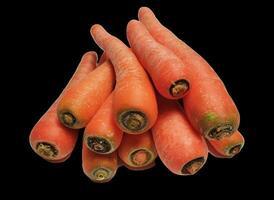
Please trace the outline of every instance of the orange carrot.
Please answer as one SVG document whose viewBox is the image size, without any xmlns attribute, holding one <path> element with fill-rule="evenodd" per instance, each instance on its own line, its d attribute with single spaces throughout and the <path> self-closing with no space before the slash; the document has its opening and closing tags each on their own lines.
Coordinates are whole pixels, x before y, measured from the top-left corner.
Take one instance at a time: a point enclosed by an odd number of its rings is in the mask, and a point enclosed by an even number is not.
<svg viewBox="0 0 274 200">
<path fill-rule="evenodd" d="M 158 100 L 159 110 L 159 115 L 157 121 L 152 129 L 153 137 L 158 154 L 161 160 L 170 171 L 176 174 L 181 175 L 191 175 L 196 173 L 203 166 L 207 159 L 208 151 L 206 143 L 203 137 L 197 132 L 192 128 L 179 105 L 175 102 L 166 100 L 159 96 Z"/>
<path fill-rule="evenodd" d="M 113 100 L 114 118 L 117 124 L 124 132 L 131 133 L 143 133 L 150 129 L 155 122 L 157 117 L 157 104 L 153 88 L 146 73 L 134 54 L 126 45 L 117 38 L 111 35 L 100 25 L 94 25 L 91 29 L 92 36 L 96 43 L 106 52 L 107 56 L 111 61 L 114 67 L 116 75 L 116 85 Z"/>
<path fill-rule="evenodd" d="M 154 161 L 157 156 L 157 154 L 153 140 L 150 130 L 140 135 L 124 134 L 121 145 L 118 149 L 118 154 L 121 160 L 129 166 L 132 167 L 142 167 L 146 166 L 150 164 Z"/>
<path fill-rule="evenodd" d="M 90 120 L 112 91 L 114 86 L 115 79 L 112 64 L 108 61 L 104 62 L 104 63 L 88 74 L 86 78 L 82 80 L 78 83 L 65 92 L 64 96 L 60 100 L 57 110 L 58 116 L 60 121 L 66 126 L 70 128 L 77 129 L 85 127 Z"/>
<path fill-rule="evenodd" d="M 59 121 L 56 113 L 57 111 L 57 105 L 60 99 L 65 92 L 71 87 L 76 84 L 84 78 L 90 72 L 95 68 L 96 64 L 97 56 L 95 52 L 88 52 L 83 56 L 81 61 L 76 71 L 68 84 L 60 95 L 47 111 L 40 119 L 33 128 L 30 134 L 29 139 L 30 144 L 33 150 L 40 156 L 48 161 L 57 163 L 62 162 L 69 158 L 71 153 L 74 148 L 78 135 L 78 131 L 66 128 Z"/>
<path fill-rule="evenodd" d="M 193 74 L 191 81 L 192 84 L 190 92 L 184 97 L 184 105 L 187 116 L 194 128 L 204 134 L 209 139 L 218 139 L 230 135 L 238 129 L 240 121 L 240 116 L 236 106 L 227 91 L 223 83 L 208 63 L 197 53 L 186 44 L 175 36 L 172 32 L 162 25 L 160 23 L 149 8 L 141 8 L 138 13 L 139 19 L 146 27 L 152 36 L 159 42 L 174 52 L 185 64 L 189 69 L 189 73 Z"/>
<path fill-rule="evenodd" d="M 122 130 L 119 129 L 115 123 L 113 117 L 113 92 L 107 99 L 94 116 L 88 124 L 85 129 L 84 138 L 84 142 L 87 147 L 91 150 L 97 153 L 99 153 L 106 154 L 111 153 L 116 150 L 119 146 L 122 140 L 123 134 Z"/>
<path fill-rule="evenodd" d="M 156 41 L 154 39 L 147 30 L 143 24 L 136 20 L 131 20 L 127 26 L 127 37 L 131 47 L 140 62 L 150 75 L 157 89 L 161 95 L 169 99 L 178 99 L 182 97 L 186 94 L 189 89 L 189 74 L 185 65 L 172 51 L 167 48 Z"/>
<path fill-rule="evenodd" d="M 242 135 L 239 131 L 236 131 L 235 133 L 228 137 L 223 138 L 219 140 L 208 140 L 207 143 L 211 154 L 216 157 L 224 157 L 231 158 L 240 152 L 242 148 L 244 145 L 244 138 Z"/>
<path fill-rule="evenodd" d="M 82 151 L 82 165 L 83 171 L 87 177 L 88 177 L 94 182 L 102 183 L 110 181 L 115 175 L 118 168 L 117 156 L 117 152 L 112 152 L 114 153 L 104 155 L 100 154 L 97 154 L 91 151 L 87 148 L 85 144 L 83 144 Z"/>
</svg>

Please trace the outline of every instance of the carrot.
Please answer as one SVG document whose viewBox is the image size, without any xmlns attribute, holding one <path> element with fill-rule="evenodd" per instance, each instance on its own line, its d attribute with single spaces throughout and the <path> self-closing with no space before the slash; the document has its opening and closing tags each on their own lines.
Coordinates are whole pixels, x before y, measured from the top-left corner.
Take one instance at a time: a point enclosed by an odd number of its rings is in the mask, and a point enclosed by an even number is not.
<svg viewBox="0 0 274 200">
<path fill-rule="evenodd" d="M 156 41 L 150 34 L 147 30 L 143 24 L 136 20 L 131 20 L 127 26 L 127 37 L 131 47 L 140 62 L 150 75 L 157 89 L 161 95 L 169 99 L 178 99 L 182 97 L 186 94 L 189 89 L 190 85 L 189 80 L 189 75 L 186 67 L 184 63 L 170 50 Z"/>
<path fill-rule="evenodd" d="M 100 58 L 98 64 L 99 65 L 100 65 L 106 61 L 108 60 L 106 59 L 108 59 L 106 54 L 104 51 Z"/>
<path fill-rule="evenodd" d="M 206 143 L 203 137 L 199 133 L 195 131 L 189 123 L 183 111 L 180 106 L 176 102 L 170 101 L 164 99 L 159 96 L 158 100 L 159 110 L 159 115 L 157 121 L 152 129 L 153 137 L 158 154 L 161 160 L 168 169 L 172 172 L 179 175 L 190 175 L 194 174 L 199 171 L 206 161 L 208 155 L 208 151 Z"/>
<path fill-rule="evenodd" d="M 150 169 L 154 167 L 155 166 L 155 162 L 153 162 L 148 165 L 141 167 L 134 167 L 130 166 L 125 163 L 123 163 L 123 166 L 130 170 L 135 171 L 142 171 Z"/>
<path fill-rule="evenodd" d="M 124 134 L 121 145 L 118 149 L 118 154 L 121 160 L 129 166 L 132 167 L 142 167 L 146 166 L 150 164 L 154 161 L 157 156 L 157 154 L 153 140 L 151 133 L 151 130 L 140 135 Z"/>
<path fill-rule="evenodd" d="M 91 29 L 91 34 L 95 42 L 106 52 L 107 56 L 111 61 L 114 67 L 116 75 L 116 87 L 115 87 L 113 100 L 114 118 L 116 123 L 125 133 L 143 133 L 150 129 L 155 122 L 157 117 L 157 104 L 153 88 L 146 73 L 134 54 L 126 45 L 117 38 L 111 35 L 100 25 L 94 25 Z"/>
<path fill-rule="evenodd" d="M 210 151 L 211 154 L 216 157 L 224 157 L 231 158 L 240 152 L 244 145 L 244 138 L 240 132 L 238 131 L 235 132 L 235 133 L 228 137 L 223 138 L 219 140 L 207 140 L 208 147 Z"/>
<path fill-rule="evenodd" d="M 82 165 L 83 171 L 87 177 L 89 177 L 92 181 L 100 183 L 102 183 L 110 181 L 115 175 L 118 168 L 117 156 L 117 152 L 112 152 L 114 153 L 104 155 L 100 154 L 97 154 L 89 150 L 85 144 L 83 144 L 82 151 Z"/>
<path fill-rule="evenodd" d="M 88 73 L 86 78 L 82 80 L 69 89 L 60 100 L 57 110 L 58 115 L 59 119 L 65 126 L 70 128 L 77 129 L 85 127 L 90 120 L 112 91 L 113 90 L 115 78 L 112 66 L 110 62 L 106 61 L 92 72 Z"/>
<path fill-rule="evenodd" d="M 29 141 L 32 148 L 37 154 L 48 161 L 57 163 L 62 162 L 68 159 L 74 147 L 77 140 L 78 135 L 78 131 L 76 130 L 69 129 L 63 126 L 58 119 L 56 112 L 57 112 L 57 105 L 64 93 L 71 87 L 76 84 L 84 78 L 86 74 L 90 72 L 95 68 L 96 64 L 97 56 L 95 52 L 89 52 L 84 55 L 73 76 L 61 94 L 40 119 L 35 125 L 32 130 L 29 137 Z"/>
<path fill-rule="evenodd" d="M 121 142 L 122 141 L 123 133 L 117 126 L 114 121 L 113 116 L 113 92 L 107 99 L 94 116 L 88 124 L 85 129 L 84 136 L 84 142 L 87 147 L 91 150 L 98 153 L 106 154 L 111 153 L 117 149 Z"/>
<path fill-rule="evenodd" d="M 193 74 L 191 81 L 192 84 L 190 92 L 184 98 L 184 105 L 186 114 L 194 128 L 204 134 L 209 139 L 218 139 L 232 134 L 238 129 L 240 121 L 240 116 L 236 106 L 227 91 L 222 81 L 208 63 L 197 53 L 185 43 L 175 36 L 172 32 L 162 25 L 160 23 L 149 8 L 141 8 L 138 13 L 139 19 L 146 27 L 152 36 L 159 42 L 174 52 L 185 64 L 189 69 L 189 73 Z"/>
</svg>

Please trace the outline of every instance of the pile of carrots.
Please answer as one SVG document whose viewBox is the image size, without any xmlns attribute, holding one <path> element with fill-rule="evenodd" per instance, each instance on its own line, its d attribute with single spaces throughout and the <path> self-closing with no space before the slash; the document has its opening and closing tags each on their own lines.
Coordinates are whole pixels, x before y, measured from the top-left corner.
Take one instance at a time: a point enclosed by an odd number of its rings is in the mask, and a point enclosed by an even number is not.
<svg viewBox="0 0 274 200">
<path fill-rule="evenodd" d="M 144 170 L 155 166 L 155 160 L 158 156 L 165 166 L 172 172 L 179 175 L 192 175 L 199 171 L 205 163 L 209 153 L 218 158 L 230 158 L 240 152 L 244 144 L 244 138 L 238 130 L 240 119 L 238 110 L 220 78 L 207 62 L 198 54 L 159 22 L 150 8 L 142 7 L 138 13 L 138 20 L 132 20 L 128 23 L 126 31 L 130 48 L 117 38 L 109 33 L 100 25 L 92 25 L 91 34 L 95 42 L 104 52 L 97 63 L 97 53 L 91 52 L 84 54 L 72 78 L 58 98 L 32 129 L 29 139 L 32 149 L 45 160 L 54 163 L 61 163 L 69 158 L 76 144 L 80 129 L 84 128 L 82 151 L 82 165 L 84 173 L 94 182 L 106 182 L 111 180 L 120 166 L 124 166 L 131 170 Z"/>
</svg>

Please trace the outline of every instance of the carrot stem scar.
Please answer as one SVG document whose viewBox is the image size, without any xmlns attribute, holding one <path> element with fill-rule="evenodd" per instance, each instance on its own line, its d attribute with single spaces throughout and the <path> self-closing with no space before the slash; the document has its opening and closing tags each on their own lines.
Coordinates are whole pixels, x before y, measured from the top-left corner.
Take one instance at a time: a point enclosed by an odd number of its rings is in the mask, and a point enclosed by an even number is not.
<svg viewBox="0 0 274 200">
<path fill-rule="evenodd" d="M 170 88 L 169 91 L 172 96 L 175 97 L 179 96 L 185 93 L 189 90 L 189 82 L 183 79 L 179 80 L 173 83 Z"/>
<path fill-rule="evenodd" d="M 69 112 L 66 112 L 61 114 L 61 119 L 65 126 L 66 125 L 68 127 L 72 127 L 76 122 L 76 118 Z"/>
<path fill-rule="evenodd" d="M 92 173 L 92 174 L 94 177 L 96 181 L 103 181 L 109 179 L 111 175 L 111 171 L 109 169 L 103 168 L 99 168 L 95 169 Z"/>
<path fill-rule="evenodd" d="M 207 137 L 210 139 L 218 139 L 218 140 L 224 137 L 226 137 L 232 134 L 233 132 L 233 126 L 230 124 L 224 124 L 213 128 L 208 132 Z"/>
<path fill-rule="evenodd" d="M 182 171 L 181 171 L 183 175 L 191 175 L 196 173 L 203 165 L 205 161 L 206 160 L 202 157 L 198 157 L 200 158 L 197 158 L 193 160 L 192 160 L 183 166 Z"/>
<path fill-rule="evenodd" d="M 152 158 L 153 157 L 151 152 L 145 149 L 138 149 L 134 151 L 129 155 L 130 157 L 130 159 L 133 164 L 137 166 L 142 166 L 148 163 Z"/>
<path fill-rule="evenodd" d="M 54 145 L 44 142 L 39 142 L 38 144 L 37 142 L 36 150 L 40 156 L 45 157 L 45 158 L 50 159 L 56 157 L 58 155 L 58 151 Z"/>
<path fill-rule="evenodd" d="M 136 132 L 143 130 L 146 127 L 147 123 L 147 119 L 144 113 L 137 111 L 125 111 L 127 112 L 123 112 L 119 117 L 120 124 L 125 128 L 131 131 Z"/>
<path fill-rule="evenodd" d="M 87 137 L 87 143 L 90 149 L 95 152 L 100 153 L 106 153 L 110 152 L 111 148 L 112 150 L 112 146 L 111 144 L 108 140 L 102 137 Z"/>
<path fill-rule="evenodd" d="M 233 156 L 237 154 L 241 151 L 242 145 L 240 144 L 238 144 L 236 145 L 231 148 L 230 148 L 228 152 L 230 156 Z"/>
</svg>

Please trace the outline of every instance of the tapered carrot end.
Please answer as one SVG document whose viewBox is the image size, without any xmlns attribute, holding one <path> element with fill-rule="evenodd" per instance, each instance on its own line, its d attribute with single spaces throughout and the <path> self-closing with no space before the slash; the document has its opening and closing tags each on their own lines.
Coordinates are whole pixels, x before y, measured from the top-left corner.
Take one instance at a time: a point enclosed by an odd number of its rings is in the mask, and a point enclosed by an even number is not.
<svg viewBox="0 0 274 200">
<path fill-rule="evenodd" d="M 58 155 L 58 151 L 54 145 L 46 142 L 41 142 L 37 143 L 37 144 L 35 148 L 36 148 L 36 153 L 41 156 L 41 157 L 46 159 L 49 160 L 53 159 Z"/>
<path fill-rule="evenodd" d="M 109 140 L 105 138 L 101 137 L 96 137 L 88 136 L 86 139 L 86 143 L 89 149 L 93 151 L 94 152 L 98 153 L 103 154 L 111 153 L 113 150 L 114 149 L 113 146 Z"/>
<path fill-rule="evenodd" d="M 130 110 L 128 111 L 123 112 L 119 115 L 118 120 L 119 125 L 125 132 L 130 133 L 139 133 L 145 130 L 147 126 L 147 119 L 146 115 L 142 112 L 133 110 Z"/>
<path fill-rule="evenodd" d="M 92 26 L 90 30 L 91 35 L 93 39 L 100 48 L 105 49 L 105 45 L 106 46 L 108 42 L 107 40 L 111 39 L 111 35 L 103 28 L 104 27 L 98 24 L 96 24 Z"/>
<path fill-rule="evenodd" d="M 58 113 L 59 120 L 63 123 L 62 124 L 69 128 L 74 128 L 75 125 L 77 121 L 75 117 L 72 113 L 68 112 L 60 112 L 62 113 Z"/>
<path fill-rule="evenodd" d="M 207 138 L 210 139 L 215 139 L 219 140 L 225 137 L 227 137 L 233 134 L 234 130 L 233 126 L 231 125 L 233 124 L 221 124 L 223 125 L 219 125 L 211 129 L 206 135 Z"/>
<path fill-rule="evenodd" d="M 138 12 L 138 17 L 141 21 L 142 17 L 143 19 L 145 15 L 149 15 L 148 16 L 156 18 L 153 12 L 150 8 L 146 7 L 141 7 Z"/>
<path fill-rule="evenodd" d="M 84 63 L 89 63 L 96 64 L 97 60 L 98 60 L 98 56 L 96 52 L 94 51 L 90 51 L 88 52 L 87 52 L 82 56 L 81 63 L 86 62 Z"/>
<path fill-rule="evenodd" d="M 107 182 L 111 180 L 115 174 L 115 171 L 112 170 L 108 168 L 103 167 L 99 167 L 99 168 L 94 169 L 89 176 L 92 181 L 99 183 L 103 183 Z"/>
<path fill-rule="evenodd" d="M 172 84 L 169 90 L 170 94 L 174 97 L 181 97 L 183 96 L 188 92 L 189 88 L 189 83 L 188 81 L 183 79 L 184 80 L 179 80 Z"/>
<path fill-rule="evenodd" d="M 193 160 L 192 160 L 183 166 L 182 171 L 181 169 L 182 175 L 192 175 L 199 171 L 202 167 L 204 164 L 206 160 L 204 157 L 199 157 L 201 158 L 197 158 Z"/>
<path fill-rule="evenodd" d="M 231 158 L 240 153 L 240 152 L 244 145 L 244 141 L 243 143 L 234 145 L 229 148 L 228 149 L 226 154 Z"/>
<path fill-rule="evenodd" d="M 153 153 L 150 151 L 146 149 L 138 149 L 130 153 L 129 158 L 130 156 L 130 160 L 133 166 L 137 167 L 140 166 L 144 166 L 149 164 L 153 161 L 154 157 Z"/>
</svg>

